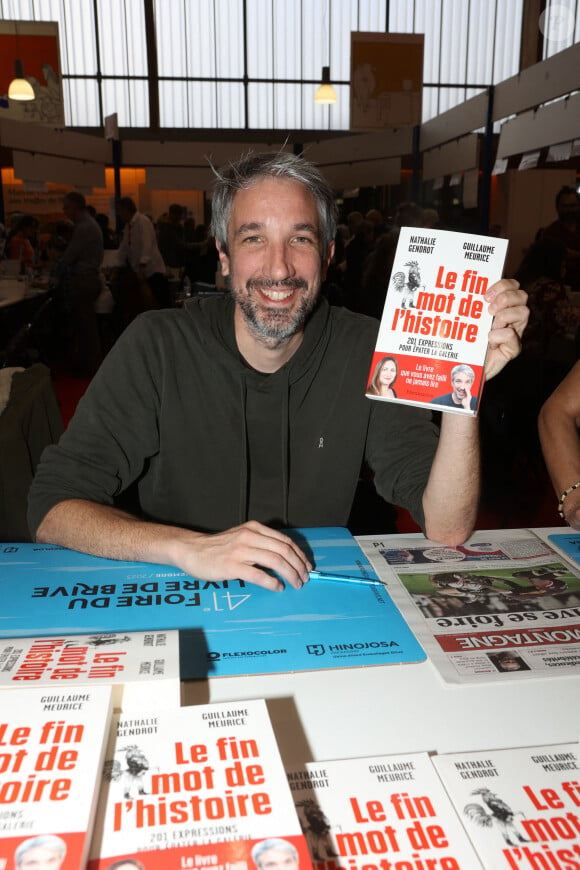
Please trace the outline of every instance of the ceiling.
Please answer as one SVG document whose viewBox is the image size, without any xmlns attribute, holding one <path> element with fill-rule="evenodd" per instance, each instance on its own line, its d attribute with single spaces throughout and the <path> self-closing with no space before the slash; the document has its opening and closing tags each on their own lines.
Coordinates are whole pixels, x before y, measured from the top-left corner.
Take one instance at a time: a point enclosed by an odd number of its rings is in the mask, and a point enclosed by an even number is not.
<svg viewBox="0 0 580 870">
<path fill-rule="evenodd" d="M 122 0 L 0 0 L 0 20 L 58 21 L 66 126 L 81 130 L 101 130 L 106 116 L 117 112 L 120 128 L 130 129 L 132 138 L 222 140 L 245 138 L 263 142 L 266 130 L 271 142 L 296 142 L 335 136 L 350 130 L 350 32 L 424 33 L 422 116 L 423 123 L 518 73 L 523 68 L 580 41 L 580 0 L 562 0 L 551 7 L 541 0 Z M 312 99 L 324 65 L 329 65 L 338 100 L 334 106 L 316 106 Z"/>
</svg>

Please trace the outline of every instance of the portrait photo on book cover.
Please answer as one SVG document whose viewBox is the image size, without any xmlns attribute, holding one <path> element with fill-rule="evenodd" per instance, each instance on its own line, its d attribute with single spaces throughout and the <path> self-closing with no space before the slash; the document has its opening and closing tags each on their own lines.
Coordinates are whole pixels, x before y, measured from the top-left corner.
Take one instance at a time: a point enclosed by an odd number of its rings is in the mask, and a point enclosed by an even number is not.
<svg viewBox="0 0 580 870">
<path fill-rule="evenodd" d="M 297 849 L 292 843 L 285 839 L 281 838 L 269 838 L 254 845 L 251 852 L 251 856 L 256 870 L 299 870 L 300 866 L 299 861 L 299 854 Z"/>
<path fill-rule="evenodd" d="M 483 371 L 482 367 L 469 365 L 465 363 L 406 353 L 383 353 L 375 351 L 372 361 L 365 393 L 369 398 L 387 400 L 400 400 L 417 404 L 439 406 L 440 410 L 448 409 L 472 414 L 477 410 L 481 391 Z"/>
<path fill-rule="evenodd" d="M 477 408 L 478 397 L 472 393 L 476 376 L 475 372 L 471 366 L 464 364 L 458 364 L 452 368 L 449 376 L 451 391 L 445 394 L 431 399 L 431 404 L 473 411 Z"/>
<path fill-rule="evenodd" d="M 30 837 L 22 841 L 14 851 L 14 870 L 60 870 L 66 867 L 65 861 L 67 854 L 67 846 L 64 839 L 54 834 L 49 834 Z"/>
<path fill-rule="evenodd" d="M 394 388 L 398 374 L 398 360 L 393 356 L 381 356 L 376 364 L 366 391 L 370 395 L 393 398 L 397 398 L 397 394 Z"/>
</svg>

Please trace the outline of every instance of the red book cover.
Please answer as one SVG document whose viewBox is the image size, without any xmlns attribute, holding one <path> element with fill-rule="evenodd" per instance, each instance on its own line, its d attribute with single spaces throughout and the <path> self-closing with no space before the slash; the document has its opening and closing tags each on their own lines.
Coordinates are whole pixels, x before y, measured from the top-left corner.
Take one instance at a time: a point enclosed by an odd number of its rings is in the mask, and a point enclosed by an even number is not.
<svg viewBox="0 0 580 870">
<path fill-rule="evenodd" d="M 8 689 L 43 686 L 48 690 L 52 687 L 111 684 L 114 708 L 125 710 L 141 707 L 149 707 L 154 696 L 158 706 L 176 707 L 180 705 L 181 695 L 179 664 L 179 634 L 178 630 L 152 631 L 146 632 L 114 632 L 79 635 L 56 635 L 44 637 L 21 637 L 0 639 L 0 702 L 9 703 Z"/>
<path fill-rule="evenodd" d="M 507 240 L 503 239 L 439 230 L 403 227 L 400 233 L 374 355 L 369 373 L 366 395 L 372 399 L 422 406 L 432 405 L 434 410 L 476 415 L 483 387 L 485 358 L 492 319 L 483 296 L 488 288 L 501 278 L 507 249 Z"/>
<path fill-rule="evenodd" d="M 103 757 L 111 718 L 111 687 L 97 686 L 16 689 L 2 696 L 2 710 L 0 714 L 0 868 L 78 870 L 84 868 L 94 819 Z"/>
<path fill-rule="evenodd" d="M 578 781 L 580 768 L 580 746 L 576 743 L 567 743 L 433 756 L 433 762 L 458 813 L 484 867 L 502 870 L 571 870 L 580 866 L 580 785 Z"/>
<path fill-rule="evenodd" d="M 427 752 L 306 763 L 287 770 L 288 779 L 310 851 L 314 870 L 475 870 L 481 866 Z"/>
<path fill-rule="evenodd" d="M 116 716 L 109 741 L 88 870 L 108 870 L 113 865 L 125 865 L 122 870 L 181 870 L 205 866 L 230 870 L 253 870 L 257 867 L 283 867 L 294 870 L 311 868 L 307 847 L 299 823 L 265 702 L 259 699 Z"/>
</svg>

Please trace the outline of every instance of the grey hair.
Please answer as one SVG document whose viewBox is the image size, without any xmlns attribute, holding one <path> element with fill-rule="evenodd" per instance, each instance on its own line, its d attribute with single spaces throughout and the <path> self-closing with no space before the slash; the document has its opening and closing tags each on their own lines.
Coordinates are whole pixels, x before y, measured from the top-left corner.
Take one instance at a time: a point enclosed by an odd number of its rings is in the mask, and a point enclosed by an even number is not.
<svg viewBox="0 0 580 870">
<path fill-rule="evenodd" d="M 454 376 L 459 373 L 464 373 L 470 376 L 472 381 L 475 380 L 475 373 L 473 369 L 469 366 L 465 364 L 459 364 L 452 368 L 451 373 L 451 380 L 453 380 Z"/>
<path fill-rule="evenodd" d="M 16 849 L 14 855 L 14 860 L 17 867 L 19 867 L 22 859 L 27 852 L 34 848 L 44 847 L 56 851 L 62 861 L 66 854 L 66 844 L 61 838 L 55 835 L 40 835 L 23 841 Z"/>
<path fill-rule="evenodd" d="M 271 838 L 255 844 L 253 848 L 251 854 L 252 859 L 258 868 L 260 867 L 260 859 L 262 854 L 270 849 L 274 849 L 291 854 L 296 861 L 298 861 L 298 852 L 294 845 L 288 841 L 280 838 Z"/>
<path fill-rule="evenodd" d="M 222 250 L 227 253 L 227 234 L 232 205 L 236 193 L 240 190 L 249 188 L 263 178 L 270 177 L 289 178 L 305 186 L 315 199 L 318 211 L 320 238 L 323 256 L 327 255 L 331 242 L 335 239 L 337 220 L 337 209 L 332 190 L 320 171 L 314 164 L 288 152 L 279 151 L 274 153 L 259 153 L 249 152 L 241 157 L 237 162 L 231 162 L 220 169 L 212 168 L 216 178 L 212 202 L 211 232 Z"/>
</svg>

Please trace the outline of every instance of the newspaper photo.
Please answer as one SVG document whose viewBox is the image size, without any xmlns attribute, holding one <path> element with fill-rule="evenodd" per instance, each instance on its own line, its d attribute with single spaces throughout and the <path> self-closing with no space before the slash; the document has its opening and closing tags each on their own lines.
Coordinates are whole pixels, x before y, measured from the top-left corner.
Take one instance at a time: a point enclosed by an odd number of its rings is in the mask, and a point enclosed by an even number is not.
<svg viewBox="0 0 580 870">
<path fill-rule="evenodd" d="M 447 547 L 429 542 L 421 535 L 358 536 L 357 540 L 412 630 L 445 681 L 451 683 L 472 683 L 578 673 L 580 665 L 580 568 L 553 546 L 548 535 L 540 535 L 527 528 L 476 532 L 463 546 Z"/>
</svg>

